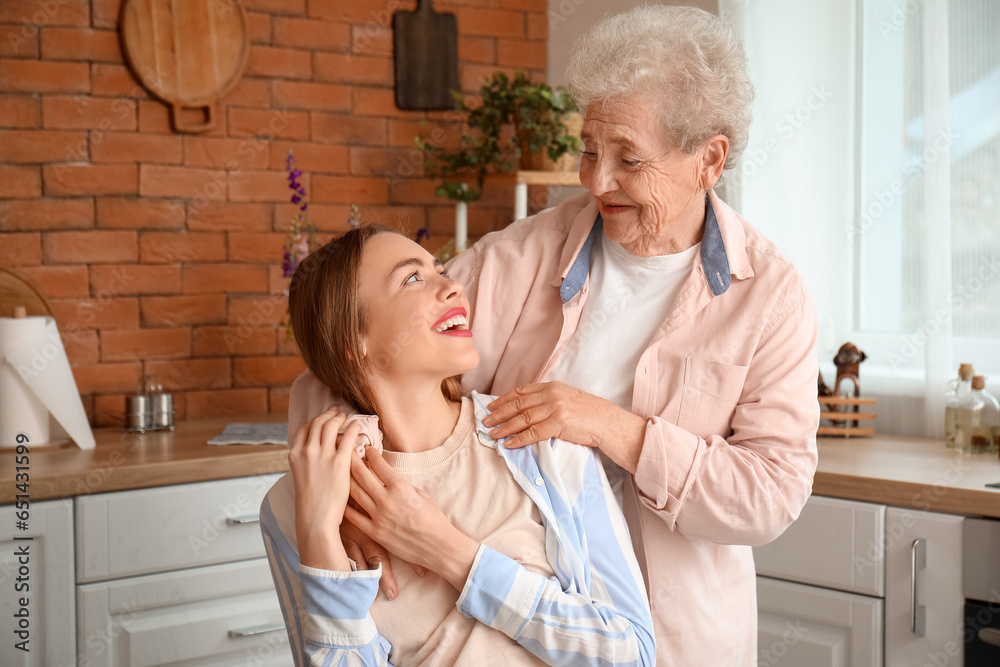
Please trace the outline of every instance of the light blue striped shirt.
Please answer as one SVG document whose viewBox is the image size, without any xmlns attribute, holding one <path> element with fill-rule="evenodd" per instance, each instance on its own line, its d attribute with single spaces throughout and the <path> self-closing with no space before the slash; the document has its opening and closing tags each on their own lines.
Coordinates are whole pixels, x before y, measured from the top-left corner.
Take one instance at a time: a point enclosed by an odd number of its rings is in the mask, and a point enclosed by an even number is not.
<svg viewBox="0 0 1000 667">
<path fill-rule="evenodd" d="M 457 603 L 460 612 L 508 636 L 549 665 L 653 665 L 655 657 L 653 627 L 645 589 L 624 520 L 594 450 L 555 439 L 511 451 L 492 438 L 482 421 L 489 413 L 485 406 L 494 398 L 473 392 L 478 440 L 503 457 L 512 476 L 537 507 L 545 528 L 545 551 L 555 576 L 547 577 L 482 544 Z M 308 665 L 390 665 L 391 641 L 379 634 L 369 610 L 377 594 L 381 571 L 327 571 L 301 565 L 294 544 L 294 496 L 280 480 L 265 498 L 261 507 L 261 530 L 297 667 Z"/>
</svg>

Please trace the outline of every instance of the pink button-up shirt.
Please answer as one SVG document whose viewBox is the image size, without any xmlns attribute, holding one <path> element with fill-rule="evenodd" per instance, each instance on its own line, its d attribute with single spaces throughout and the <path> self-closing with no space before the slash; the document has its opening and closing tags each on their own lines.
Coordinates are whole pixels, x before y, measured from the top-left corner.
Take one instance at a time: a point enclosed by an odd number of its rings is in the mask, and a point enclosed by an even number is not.
<svg viewBox="0 0 1000 667">
<path fill-rule="evenodd" d="M 700 258 L 681 287 L 672 308 L 635 367 L 619 369 L 634 375 L 632 411 L 648 420 L 637 471 L 625 489 L 624 510 L 647 586 L 656 631 L 658 665 L 756 665 L 756 587 L 751 546 L 771 542 L 796 518 L 809 495 L 817 460 L 815 438 L 819 417 L 816 389 L 816 318 L 812 300 L 797 269 L 770 242 L 710 192 Z M 462 379 L 466 388 L 498 395 L 524 383 L 544 381 L 575 332 L 587 297 L 590 253 L 598 213 L 591 196 L 586 193 L 488 236 L 449 263 L 449 273 L 464 284 L 472 306 L 472 329 L 481 364 Z M 290 398 L 289 433 L 328 406 L 335 399 L 309 372 L 297 379 Z M 608 350 L 607 364 L 614 365 L 614 350 Z"/>
</svg>

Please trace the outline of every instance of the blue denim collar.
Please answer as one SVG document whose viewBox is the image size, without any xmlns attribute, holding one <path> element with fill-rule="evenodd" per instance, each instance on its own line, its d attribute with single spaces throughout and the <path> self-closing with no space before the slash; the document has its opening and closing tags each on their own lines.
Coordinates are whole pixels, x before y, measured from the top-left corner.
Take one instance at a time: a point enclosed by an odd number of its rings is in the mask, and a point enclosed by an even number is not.
<svg viewBox="0 0 1000 667">
<path fill-rule="evenodd" d="M 727 291 L 731 283 L 731 271 L 720 227 L 710 200 L 706 195 L 705 220 L 700 252 L 704 274 L 714 295 L 719 296 Z M 603 230 L 603 220 L 599 212 L 591 231 L 574 261 L 560 287 L 560 296 L 563 303 L 567 303 L 578 294 L 584 285 L 589 274 L 593 245 L 596 238 Z"/>
</svg>

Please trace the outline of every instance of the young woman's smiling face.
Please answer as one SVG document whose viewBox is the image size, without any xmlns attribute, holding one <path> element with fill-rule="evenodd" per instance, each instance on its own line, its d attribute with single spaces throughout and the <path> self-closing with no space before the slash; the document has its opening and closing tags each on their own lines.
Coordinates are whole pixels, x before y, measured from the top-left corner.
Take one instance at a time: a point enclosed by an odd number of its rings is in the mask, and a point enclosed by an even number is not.
<svg viewBox="0 0 1000 667">
<path fill-rule="evenodd" d="M 366 332 L 363 336 L 366 358 L 376 376 L 399 381 L 423 378 L 439 381 L 472 370 L 478 363 L 479 357 L 472 343 L 472 335 L 469 325 L 469 303 L 460 284 L 445 273 L 442 265 L 421 246 L 400 234 L 382 233 L 370 238 L 365 245 L 360 269 L 358 294 L 366 315 Z"/>
</svg>

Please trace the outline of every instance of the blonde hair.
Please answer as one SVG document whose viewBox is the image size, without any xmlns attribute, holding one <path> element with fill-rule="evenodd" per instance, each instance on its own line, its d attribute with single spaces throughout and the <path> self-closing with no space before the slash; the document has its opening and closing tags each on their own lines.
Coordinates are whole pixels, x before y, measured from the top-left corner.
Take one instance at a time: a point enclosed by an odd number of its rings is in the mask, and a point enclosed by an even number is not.
<svg viewBox="0 0 1000 667">
<path fill-rule="evenodd" d="M 667 140 L 682 151 L 693 155 L 711 136 L 724 135 L 730 140 L 725 169 L 733 168 L 747 144 L 751 120 L 754 91 L 747 67 L 747 57 L 736 33 L 717 16 L 695 7 L 659 5 L 647 5 L 604 18 L 575 43 L 567 73 L 569 83 L 581 108 L 630 95 L 651 95 L 659 106 L 658 114 Z"/>
</svg>

